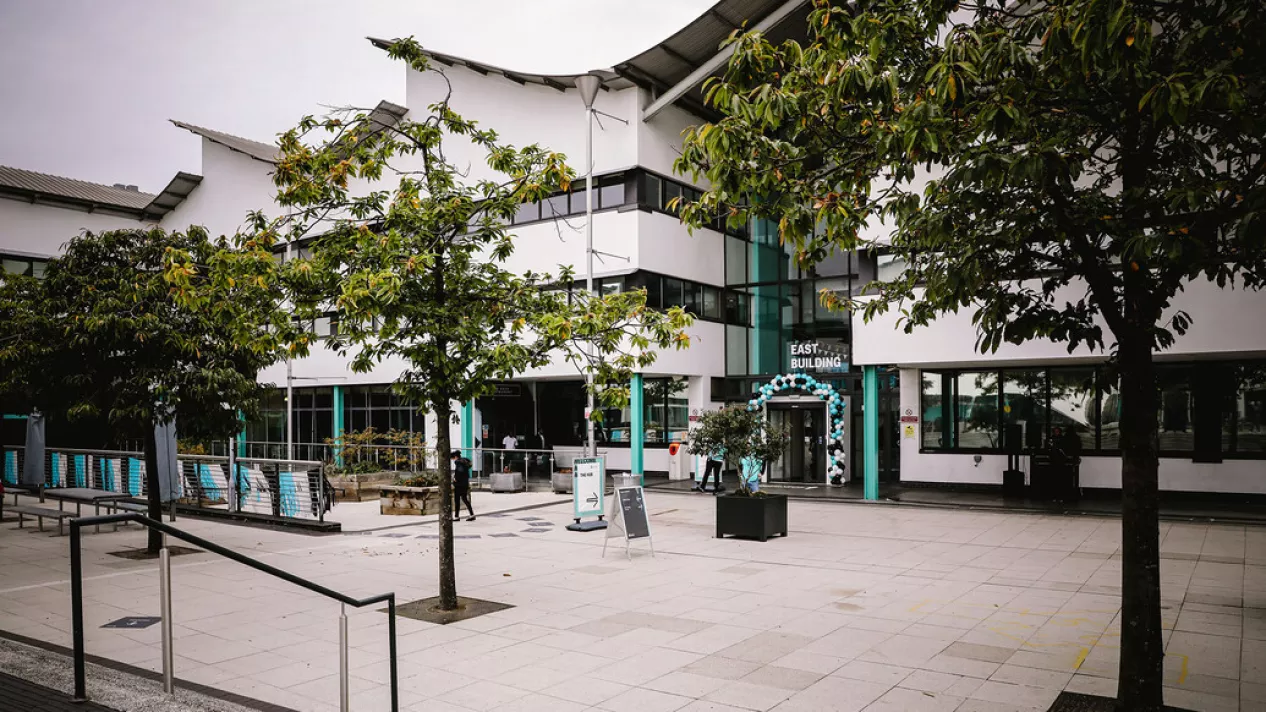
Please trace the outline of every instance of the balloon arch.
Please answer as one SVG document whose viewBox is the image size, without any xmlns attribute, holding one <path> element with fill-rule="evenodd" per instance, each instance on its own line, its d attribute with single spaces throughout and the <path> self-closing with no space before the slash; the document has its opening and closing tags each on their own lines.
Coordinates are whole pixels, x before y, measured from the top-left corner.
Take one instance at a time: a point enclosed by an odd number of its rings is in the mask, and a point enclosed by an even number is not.
<svg viewBox="0 0 1266 712">
<path fill-rule="evenodd" d="M 796 373 L 776 376 L 767 384 L 761 386 L 758 391 L 758 396 L 748 401 L 748 410 L 755 410 L 764 406 L 769 400 L 785 390 L 803 390 L 817 397 L 826 403 L 828 415 L 828 451 L 830 458 L 827 476 L 844 476 L 846 464 L 846 447 L 844 441 L 844 412 L 846 404 L 831 384 L 820 382 L 808 375 Z"/>
</svg>

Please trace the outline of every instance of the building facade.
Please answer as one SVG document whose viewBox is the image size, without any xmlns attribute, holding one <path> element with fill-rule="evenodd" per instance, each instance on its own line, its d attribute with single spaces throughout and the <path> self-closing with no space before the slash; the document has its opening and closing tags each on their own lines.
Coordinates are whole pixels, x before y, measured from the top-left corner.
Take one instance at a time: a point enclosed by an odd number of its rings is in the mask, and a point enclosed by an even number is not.
<svg viewBox="0 0 1266 712">
<path fill-rule="evenodd" d="M 696 316 L 689 350 L 666 352 L 634 381 L 631 407 L 605 410 L 597 438 L 612 471 L 664 472 L 669 469 L 668 444 L 684 440 L 697 415 L 726 403 L 755 403 L 792 433 L 792 444 L 767 475 L 772 482 L 855 485 L 873 499 L 884 482 L 988 486 L 1001 484 L 1006 462 L 1001 433 L 1019 425 L 1026 448 L 1047 447 L 1058 429 L 1076 432 L 1085 450 L 1082 485 L 1115 489 L 1121 483 L 1115 421 L 1119 401 L 1103 366 L 1107 355 L 1038 341 L 983 356 L 975 352 L 970 314 L 949 315 L 907 336 L 891 315 L 871 321 L 821 306 L 823 290 L 861 298 L 865 284 L 892 275 L 901 267 L 872 252 L 834 253 L 810 269 L 801 268 L 778 238 L 776 225 L 761 220 L 737 230 L 720 223 L 689 232 L 673 213 L 672 202 L 707 189 L 672 172 L 684 128 L 714 117 L 703 105 L 701 85 L 729 56 L 717 46 L 744 21 L 778 40 L 804 33 L 806 1 L 723 0 L 690 25 L 633 58 L 602 71 L 593 148 L 595 284 L 603 293 L 645 288 L 651 308 L 682 307 Z M 1192 314 L 1194 325 L 1163 358 L 1162 489 L 1185 491 L 1266 493 L 1266 344 L 1266 295 L 1197 283 L 1174 305 Z M 79 231 L 155 225 L 175 230 L 197 223 L 215 234 L 233 234 L 252 210 L 278 215 L 271 175 L 277 156 L 276 146 L 173 120 L 202 141 L 201 172 L 177 174 L 159 195 L 0 167 L 0 257 L 4 270 L 39 275 L 43 262 Z M 318 348 L 307 358 L 269 368 L 259 378 L 276 386 L 259 421 L 246 424 L 245 437 L 257 456 L 326 457 L 326 440 L 367 428 L 410 431 L 432 441 L 439 423 L 390 392 L 404 364 L 385 360 L 368 373 L 354 373 L 339 354 Z M 374 110 L 384 122 L 421 113 L 450 90 L 453 108 L 518 146 L 535 143 L 566 154 L 582 174 L 587 119 L 572 75 L 541 76 L 433 52 L 431 57 L 445 76 L 405 69 L 405 104 L 380 103 Z M 583 375 L 563 361 L 521 374 L 476 403 L 454 405 L 463 420 L 450 426 L 453 442 L 497 449 L 512 434 L 521 446 L 579 452 L 585 436 Z M 580 181 L 574 190 L 523 206 L 513 223 L 516 249 L 506 266 L 513 271 L 552 272 L 566 264 L 584 278 L 586 194 Z M 318 335 L 332 333 L 338 326 L 329 317 L 312 324 Z M 481 177 L 482 156 L 469 155 L 472 180 Z"/>
</svg>

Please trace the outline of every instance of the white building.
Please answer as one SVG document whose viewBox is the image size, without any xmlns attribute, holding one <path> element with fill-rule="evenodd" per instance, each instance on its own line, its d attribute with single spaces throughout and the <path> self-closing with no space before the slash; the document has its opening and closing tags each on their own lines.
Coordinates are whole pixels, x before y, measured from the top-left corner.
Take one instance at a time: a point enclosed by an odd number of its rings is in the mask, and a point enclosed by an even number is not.
<svg viewBox="0 0 1266 712">
<path fill-rule="evenodd" d="M 883 270 L 874 255 L 837 253 L 812 270 L 800 270 L 764 221 L 732 234 L 709 228 L 690 234 L 665 207 L 673 197 L 703 188 L 672 174 L 683 128 L 713 117 L 702 105 L 701 85 L 729 56 L 718 44 L 745 21 L 779 39 L 804 33 L 806 0 L 723 0 L 694 22 L 638 56 L 597 72 L 605 80 L 594 107 L 601 112 L 594 142 L 596 279 L 601 290 L 646 288 L 651 306 L 682 305 L 697 315 L 690 350 L 665 352 L 642 376 L 644 437 L 635 437 L 630 409 L 605 413 L 600 442 L 612 470 L 667 471 L 667 443 L 684 438 L 692 414 L 758 396 L 772 419 L 791 428 L 793 445 L 769 475 L 771 480 L 823 484 L 835 467 L 873 499 L 881 481 L 973 485 L 1001 485 L 1006 462 L 1000 440 L 1005 425 L 1020 425 L 1026 444 L 1044 448 L 1056 427 L 1073 429 L 1086 446 L 1082 485 L 1118 488 L 1121 468 L 1113 453 L 1115 396 L 1092 380 L 1103 355 L 1040 342 L 977 355 L 969 314 L 952 315 L 908 336 L 883 319 L 870 323 L 820 307 L 818 291 L 856 292 Z M 1266 393 L 1250 365 L 1266 353 L 1266 296 L 1200 284 L 1188 289 L 1175 306 L 1190 312 L 1196 324 L 1163 358 L 1176 364 L 1167 374 L 1161 487 L 1171 490 L 1266 493 Z M 216 234 L 233 233 L 252 209 L 278 214 L 271 177 L 276 147 L 182 122 L 173 124 L 203 139 L 202 175 L 178 174 L 158 196 L 0 167 L 0 227 L 0 250 L 5 270 L 34 271 L 80 229 L 99 230 L 153 223 L 174 231 L 198 223 Z M 315 457 L 325 440 L 348 430 L 400 428 L 434 434 L 437 424 L 387 392 L 401 364 L 383 363 L 371 373 L 353 374 L 344 358 L 323 349 L 296 363 L 269 368 L 260 379 L 279 386 L 261 422 L 248 425 L 248 439 L 276 455 L 287 439 L 284 385 L 293 387 L 289 433 L 299 457 Z M 468 59 L 432 53 L 451 84 L 453 108 L 516 145 L 535 143 L 566 154 L 582 174 L 586 118 L 573 75 L 544 76 L 495 67 Z M 579 450 L 585 400 L 582 377 L 567 363 L 522 374 L 464 412 L 464 427 L 454 426 L 453 441 L 496 448 L 511 433 L 527 448 L 539 433 L 549 449 Z M 508 265 L 515 270 L 553 271 L 567 263 L 584 277 L 584 203 L 580 192 L 525 206 L 515 224 L 516 250 Z M 382 102 L 376 109 L 384 122 L 424 112 L 441 90 L 439 76 L 405 69 L 406 106 Z M 804 371 L 837 394 L 830 403 L 787 386 L 764 395 L 760 387 Z M 1215 408 L 1205 396 L 1229 378 L 1237 384 Z"/>
</svg>

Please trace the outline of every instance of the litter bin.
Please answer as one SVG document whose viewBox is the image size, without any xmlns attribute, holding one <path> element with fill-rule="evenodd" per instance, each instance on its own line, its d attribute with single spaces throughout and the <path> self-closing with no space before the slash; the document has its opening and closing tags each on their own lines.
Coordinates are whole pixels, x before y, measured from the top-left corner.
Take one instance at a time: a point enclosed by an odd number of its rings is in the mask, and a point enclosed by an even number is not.
<svg viewBox="0 0 1266 712">
<path fill-rule="evenodd" d="M 1055 501 L 1076 501 L 1080 497 L 1079 474 L 1080 457 L 1068 457 L 1059 453 L 1042 452 L 1034 454 L 1031 459 L 1030 490 L 1034 498 Z"/>
</svg>

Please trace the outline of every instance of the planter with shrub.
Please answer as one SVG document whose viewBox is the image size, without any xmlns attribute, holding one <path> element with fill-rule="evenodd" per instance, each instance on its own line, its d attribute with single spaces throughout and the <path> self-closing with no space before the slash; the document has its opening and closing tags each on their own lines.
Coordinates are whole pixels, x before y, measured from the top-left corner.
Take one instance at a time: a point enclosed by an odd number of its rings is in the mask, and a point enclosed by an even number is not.
<svg viewBox="0 0 1266 712">
<path fill-rule="evenodd" d="M 424 472 L 407 479 L 397 480 L 396 484 L 381 486 L 379 498 L 380 504 L 380 513 L 384 515 L 426 515 L 439 513 L 441 504 L 438 472 Z"/>
<path fill-rule="evenodd" d="M 787 536 L 787 496 L 772 495 L 759 491 L 759 479 L 769 463 L 780 458 L 788 440 L 787 430 L 766 423 L 762 413 L 742 406 L 731 406 L 703 414 L 698 427 L 692 431 L 687 451 L 706 458 L 718 454 L 722 455 L 727 469 L 733 469 L 739 473 L 737 488 L 731 493 L 716 497 L 716 530 L 718 539 L 728 535 L 766 541 L 771 535 Z"/>
<path fill-rule="evenodd" d="M 717 538 L 722 538 L 727 535 L 743 538 L 753 538 L 763 542 L 775 535 L 786 536 L 788 528 L 787 521 L 787 495 L 775 495 L 757 492 L 747 496 L 735 493 L 717 497 L 716 520 Z"/>
</svg>

